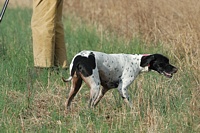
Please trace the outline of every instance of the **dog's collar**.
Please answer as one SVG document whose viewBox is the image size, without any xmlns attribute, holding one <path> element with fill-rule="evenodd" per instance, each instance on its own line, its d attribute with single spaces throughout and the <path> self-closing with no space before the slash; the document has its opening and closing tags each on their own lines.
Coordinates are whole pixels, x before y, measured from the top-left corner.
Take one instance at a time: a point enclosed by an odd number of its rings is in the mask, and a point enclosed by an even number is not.
<svg viewBox="0 0 200 133">
<path fill-rule="evenodd" d="M 144 56 L 148 56 L 152 54 L 150 54 L 141 54 Z"/>
<path fill-rule="evenodd" d="M 142 54 L 142 56 L 145 56 L 143 57 L 148 56 L 152 54 L 150 54 Z M 148 67 L 150 67 L 150 64 L 148 64 Z"/>
</svg>

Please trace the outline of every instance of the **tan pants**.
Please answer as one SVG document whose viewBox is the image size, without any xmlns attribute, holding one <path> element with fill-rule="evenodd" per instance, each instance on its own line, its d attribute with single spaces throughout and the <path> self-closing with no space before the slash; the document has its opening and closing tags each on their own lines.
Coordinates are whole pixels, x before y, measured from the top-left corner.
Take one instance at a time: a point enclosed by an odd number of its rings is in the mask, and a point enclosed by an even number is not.
<svg viewBox="0 0 200 133">
<path fill-rule="evenodd" d="M 67 68 L 66 50 L 64 36 L 64 31 L 62 21 L 62 14 L 63 0 L 33 0 L 33 11 L 31 23 L 32 32 L 33 44 L 34 65 L 36 67 L 52 67 L 59 66 L 63 68 Z"/>
</svg>

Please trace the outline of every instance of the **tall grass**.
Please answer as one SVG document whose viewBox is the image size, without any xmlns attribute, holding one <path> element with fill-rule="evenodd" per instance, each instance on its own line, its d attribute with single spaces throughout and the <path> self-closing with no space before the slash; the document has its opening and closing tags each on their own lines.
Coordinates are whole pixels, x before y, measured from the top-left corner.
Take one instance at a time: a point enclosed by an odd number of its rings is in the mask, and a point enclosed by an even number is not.
<svg viewBox="0 0 200 133">
<path fill-rule="evenodd" d="M 33 71 L 32 46 L 30 23 L 31 13 L 31 9 L 9 8 L 6 13 L 4 19 L 0 25 L 0 103 L 0 128 L 1 132 L 88 132 L 199 132 L 200 112 L 199 113 L 200 105 L 198 81 L 194 75 L 194 71 L 190 71 L 184 66 L 184 70 L 180 70 L 172 79 L 168 79 L 156 73 L 152 72 L 140 75 L 129 89 L 134 108 L 132 111 L 126 106 L 116 90 L 110 90 L 95 109 L 88 109 L 87 107 L 89 96 L 89 90 L 84 84 L 81 91 L 75 98 L 72 104 L 72 111 L 66 115 L 64 112 L 64 104 L 66 96 L 69 92 L 69 88 L 70 84 L 64 84 L 61 80 L 61 74 L 52 73 L 49 76 L 48 71 L 43 71 L 38 75 Z M 64 18 L 65 32 L 65 36 L 68 60 L 70 61 L 74 54 L 84 49 L 96 50 L 111 53 L 125 52 L 126 53 L 161 53 L 168 56 L 173 64 L 180 67 L 176 57 L 161 43 L 155 45 L 146 43 L 139 38 L 135 38 L 127 41 L 122 37 L 117 36 L 106 31 L 97 26 L 85 24 L 83 21 L 72 16 L 68 16 Z M 65 77 L 69 76 L 68 71 L 62 73 Z"/>
<path fill-rule="evenodd" d="M 168 53 L 175 57 L 177 61 L 180 65 L 180 69 L 185 70 L 184 66 L 189 67 L 194 72 L 194 76 L 198 79 L 197 81 L 199 85 L 200 75 L 199 77 L 200 69 L 199 65 L 200 57 L 200 51 L 199 39 L 200 41 L 199 10 L 200 2 L 197 0 L 190 0 L 192 1 L 184 0 L 147 0 L 109 0 L 105 1 L 93 0 L 92 2 L 89 0 L 79 1 L 81 0 L 65 0 L 65 12 L 69 14 L 69 13 L 73 13 L 85 20 L 97 24 L 101 27 L 106 30 L 113 31 L 119 35 L 131 39 L 135 37 L 135 36 L 141 38 L 145 42 L 157 46 L 156 44 L 162 43 L 165 48 L 169 50 Z"/>
</svg>

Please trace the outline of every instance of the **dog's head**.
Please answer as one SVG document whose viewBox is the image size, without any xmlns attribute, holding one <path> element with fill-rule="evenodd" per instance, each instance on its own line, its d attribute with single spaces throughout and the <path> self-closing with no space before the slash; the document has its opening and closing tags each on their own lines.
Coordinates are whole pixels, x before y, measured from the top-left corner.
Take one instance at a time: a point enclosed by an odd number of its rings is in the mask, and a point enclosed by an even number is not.
<svg viewBox="0 0 200 133">
<path fill-rule="evenodd" d="M 169 63 L 169 59 L 166 57 L 160 54 L 154 54 L 150 55 L 144 55 L 141 59 L 140 67 L 141 65 L 141 67 L 145 67 L 148 66 L 148 70 L 152 70 L 156 71 L 161 74 L 165 75 L 166 77 L 170 78 L 172 77 L 174 73 L 176 73 L 178 69 L 174 66 Z"/>
</svg>

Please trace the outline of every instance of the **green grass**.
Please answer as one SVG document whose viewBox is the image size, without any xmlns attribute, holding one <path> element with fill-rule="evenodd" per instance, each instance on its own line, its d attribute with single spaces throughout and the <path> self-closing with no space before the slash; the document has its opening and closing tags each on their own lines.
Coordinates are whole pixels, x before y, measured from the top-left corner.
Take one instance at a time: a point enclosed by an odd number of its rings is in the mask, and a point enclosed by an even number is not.
<svg viewBox="0 0 200 133">
<path fill-rule="evenodd" d="M 44 71 L 39 75 L 35 74 L 33 70 L 33 64 L 32 45 L 30 24 L 31 18 L 31 10 L 27 9 L 14 9 L 8 8 L 3 20 L 0 24 L 0 132 L 76 132 L 80 133 L 93 132 L 164 132 L 200 132 L 200 108 L 199 87 L 192 74 L 187 66 L 183 66 L 184 70 L 180 70 L 172 79 L 168 79 L 156 73 L 152 72 L 140 75 L 129 89 L 134 107 L 133 111 L 127 107 L 119 96 L 117 90 L 110 90 L 95 109 L 88 109 L 87 106 L 89 95 L 89 89 L 84 85 L 81 91 L 75 98 L 72 104 L 72 111 L 66 115 L 64 112 L 64 102 L 69 90 L 70 83 L 64 84 L 61 80 L 61 76 L 54 73 L 49 77 L 48 71 Z M 68 16 L 64 18 L 66 44 L 68 60 L 71 61 L 72 57 L 78 52 L 85 49 L 102 51 L 109 53 L 161 53 L 168 56 L 177 67 L 179 65 L 173 55 L 169 50 L 163 49 L 162 44 L 156 44 L 152 45 L 143 43 L 142 41 L 136 38 L 130 41 L 124 39 L 110 34 L 106 31 L 98 31 L 97 27 L 86 24 L 80 20 L 72 16 Z M 67 77 L 69 72 L 68 71 L 61 74 Z"/>
</svg>

